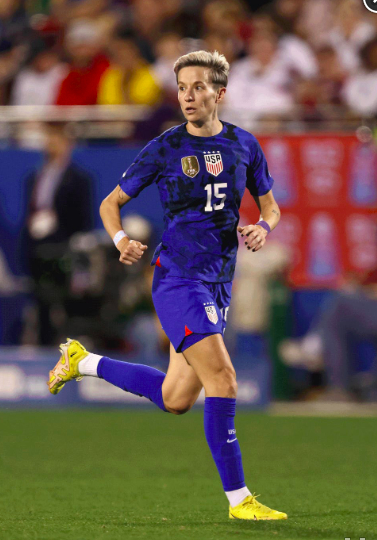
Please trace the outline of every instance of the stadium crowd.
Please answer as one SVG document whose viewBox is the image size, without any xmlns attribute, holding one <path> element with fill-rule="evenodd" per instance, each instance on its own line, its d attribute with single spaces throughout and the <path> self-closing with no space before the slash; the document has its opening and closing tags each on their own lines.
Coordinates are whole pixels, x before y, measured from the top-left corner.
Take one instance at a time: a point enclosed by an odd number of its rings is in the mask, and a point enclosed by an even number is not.
<svg viewBox="0 0 377 540">
<path fill-rule="evenodd" d="M 226 102 L 230 110 L 247 109 L 249 119 L 283 118 L 300 109 L 300 120 L 330 118 L 336 106 L 349 116 L 374 117 L 377 113 L 377 16 L 368 11 L 361 0 L 276 0 L 270 1 L 210 0 L 2 0 L 0 4 L 0 105 L 88 105 L 101 104 L 176 105 L 176 88 L 172 65 L 178 56 L 192 50 L 204 48 L 223 52 L 232 65 Z"/>
</svg>

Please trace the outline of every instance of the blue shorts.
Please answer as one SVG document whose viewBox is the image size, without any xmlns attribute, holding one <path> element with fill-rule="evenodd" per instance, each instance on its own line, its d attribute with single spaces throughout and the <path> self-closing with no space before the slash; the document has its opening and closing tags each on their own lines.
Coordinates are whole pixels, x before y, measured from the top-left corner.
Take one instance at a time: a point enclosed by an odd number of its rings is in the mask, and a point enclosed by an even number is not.
<svg viewBox="0 0 377 540">
<path fill-rule="evenodd" d="M 152 291 L 153 302 L 162 327 L 177 353 L 181 352 L 207 335 L 219 333 L 223 334 L 225 330 L 227 315 L 231 298 L 232 282 L 218 283 L 213 283 L 177 276 L 170 276 L 168 270 L 156 265 L 154 272 Z"/>
</svg>

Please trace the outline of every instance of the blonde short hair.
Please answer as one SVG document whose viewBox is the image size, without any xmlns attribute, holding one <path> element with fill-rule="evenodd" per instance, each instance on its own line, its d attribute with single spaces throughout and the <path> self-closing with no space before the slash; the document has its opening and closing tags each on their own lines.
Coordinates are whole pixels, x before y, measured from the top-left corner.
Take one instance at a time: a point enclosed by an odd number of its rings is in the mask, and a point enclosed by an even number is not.
<svg viewBox="0 0 377 540">
<path fill-rule="evenodd" d="M 229 68 L 229 64 L 224 56 L 217 51 L 212 52 L 202 50 L 189 53 L 178 58 L 174 65 L 174 71 L 178 80 L 179 71 L 183 68 L 191 66 L 201 66 L 209 69 L 211 84 L 223 87 L 227 87 Z"/>
</svg>

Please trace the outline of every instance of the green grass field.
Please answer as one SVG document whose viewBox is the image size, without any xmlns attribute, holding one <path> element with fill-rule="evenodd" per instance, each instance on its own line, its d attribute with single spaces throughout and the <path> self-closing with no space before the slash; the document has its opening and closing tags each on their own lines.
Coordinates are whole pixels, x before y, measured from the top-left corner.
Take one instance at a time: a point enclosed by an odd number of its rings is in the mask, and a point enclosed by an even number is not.
<svg viewBox="0 0 377 540">
<path fill-rule="evenodd" d="M 228 520 L 226 499 L 204 438 L 201 411 L 179 417 L 152 411 L 71 411 L 0 411 L 0 540 L 28 539 L 49 540 L 62 539 L 83 540 L 110 539 L 193 539 L 200 540 L 237 538 L 274 539 L 377 539 L 377 418 L 285 418 L 239 413 L 237 417 L 237 433 L 243 453 L 248 488 L 261 494 L 261 502 L 289 513 L 289 520 L 281 522 L 248 522 Z"/>
</svg>

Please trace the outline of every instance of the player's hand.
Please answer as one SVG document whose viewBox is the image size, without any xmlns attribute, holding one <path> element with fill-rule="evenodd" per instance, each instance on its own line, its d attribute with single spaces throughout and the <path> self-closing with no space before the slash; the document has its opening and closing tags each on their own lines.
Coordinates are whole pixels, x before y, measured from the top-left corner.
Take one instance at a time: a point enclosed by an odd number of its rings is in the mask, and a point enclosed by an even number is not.
<svg viewBox="0 0 377 540">
<path fill-rule="evenodd" d="M 117 248 L 120 252 L 119 261 L 126 265 L 131 265 L 139 261 L 144 253 L 148 246 L 142 244 L 141 242 L 133 240 L 129 240 L 128 238 L 124 238 L 117 244 Z"/>
<path fill-rule="evenodd" d="M 266 242 L 267 232 L 264 228 L 258 225 L 250 225 L 242 227 L 238 226 L 237 229 L 241 236 L 245 238 L 245 244 L 250 251 L 250 249 L 255 252 L 261 249 Z"/>
</svg>

